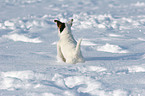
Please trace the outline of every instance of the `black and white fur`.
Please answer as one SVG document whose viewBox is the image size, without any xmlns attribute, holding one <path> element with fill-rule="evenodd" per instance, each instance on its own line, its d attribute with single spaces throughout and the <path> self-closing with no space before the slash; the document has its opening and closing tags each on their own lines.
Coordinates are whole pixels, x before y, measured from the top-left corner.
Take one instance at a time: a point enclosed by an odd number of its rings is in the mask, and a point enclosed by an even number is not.
<svg viewBox="0 0 145 96">
<path fill-rule="evenodd" d="M 80 45 L 82 40 L 80 39 L 77 43 L 73 36 L 71 32 L 71 28 L 73 20 L 74 19 L 70 19 L 72 20 L 66 23 L 63 23 L 57 20 L 54 20 L 55 23 L 56 21 L 58 28 L 58 32 L 60 39 L 57 44 L 57 57 L 58 61 L 60 60 L 65 62 L 68 63 L 74 64 L 79 63 L 85 62 L 84 58 L 83 57 L 81 52 Z"/>
</svg>

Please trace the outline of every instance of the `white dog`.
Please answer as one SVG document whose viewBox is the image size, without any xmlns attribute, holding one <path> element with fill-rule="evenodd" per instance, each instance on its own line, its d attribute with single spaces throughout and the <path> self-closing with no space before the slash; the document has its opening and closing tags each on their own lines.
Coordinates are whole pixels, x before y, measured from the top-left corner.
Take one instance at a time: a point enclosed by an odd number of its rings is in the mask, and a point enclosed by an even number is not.
<svg viewBox="0 0 145 96">
<path fill-rule="evenodd" d="M 75 40 L 71 32 L 71 28 L 73 20 L 74 19 L 70 19 L 72 20 L 66 23 L 63 23 L 57 20 L 54 20 L 55 23 L 56 21 L 58 28 L 58 32 L 60 39 L 57 44 L 57 59 L 63 61 L 67 63 L 75 64 L 77 63 L 81 63 L 85 62 L 84 58 L 83 57 L 80 49 L 81 39 L 78 41 L 78 44 Z"/>
</svg>

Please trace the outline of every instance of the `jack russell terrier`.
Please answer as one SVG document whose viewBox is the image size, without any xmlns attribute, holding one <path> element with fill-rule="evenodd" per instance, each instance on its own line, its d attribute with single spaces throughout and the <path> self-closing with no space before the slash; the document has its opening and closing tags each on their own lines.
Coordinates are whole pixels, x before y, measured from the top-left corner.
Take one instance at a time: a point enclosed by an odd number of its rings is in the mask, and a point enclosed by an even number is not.
<svg viewBox="0 0 145 96">
<path fill-rule="evenodd" d="M 60 38 L 60 39 L 57 44 L 57 60 L 60 61 L 60 60 L 64 62 L 73 64 L 80 63 L 84 63 L 85 61 L 83 57 L 81 52 L 80 45 L 82 40 L 80 39 L 77 43 L 73 36 L 71 32 L 71 28 L 73 20 L 72 18 L 69 22 L 65 23 L 63 23 L 57 20 L 55 20 L 53 21 L 57 23 L 58 30 L 58 34 Z"/>
</svg>

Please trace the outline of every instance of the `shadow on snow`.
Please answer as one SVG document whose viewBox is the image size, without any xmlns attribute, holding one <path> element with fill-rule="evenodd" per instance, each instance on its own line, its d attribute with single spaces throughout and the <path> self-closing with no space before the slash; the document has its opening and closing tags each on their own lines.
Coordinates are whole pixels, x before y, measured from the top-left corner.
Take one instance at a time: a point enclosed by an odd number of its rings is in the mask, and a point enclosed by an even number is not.
<svg viewBox="0 0 145 96">
<path fill-rule="evenodd" d="M 120 56 L 106 57 L 96 57 L 98 56 L 94 57 L 86 57 L 85 59 L 86 61 L 90 61 L 103 60 L 136 60 L 141 59 L 141 57 L 145 54 L 143 53 L 134 53 L 136 54 L 126 55 Z"/>
</svg>

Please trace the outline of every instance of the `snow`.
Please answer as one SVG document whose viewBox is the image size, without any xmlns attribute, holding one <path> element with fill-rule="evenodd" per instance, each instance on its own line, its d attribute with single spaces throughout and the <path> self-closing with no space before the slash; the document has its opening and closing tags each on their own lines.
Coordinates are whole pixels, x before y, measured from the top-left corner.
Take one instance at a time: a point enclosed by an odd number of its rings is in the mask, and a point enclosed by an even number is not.
<svg viewBox="0 0 145 96">
<path fill-rule="evenodd" d="M 71 0 L 23 0 L 1 0 L 0 3 L 0 96 L 145 96 L 145 26 L 145 0 L 88 0 L 87 1 L 79 0 L 75 1 Z M 53 21 L 56 19 L 66 22 L 73 18 L 74 20 L 72 30 L 73 35 L 76 40 L 82 39 L 81 47 L 82 53 L 86 61 L 85 63 L 73 64 L 68 64 L 61 62 L 57 62 L 56 55 L 57 55 L 56 46 L 58 39 L 57 26 Z"/>
<path fill-rule="evenodd" d="M 133 5 L 137 7 L 141 7 L 145 6 L 145 3 L 143 2 L 138 2 L 134 4 Z"/>
<path fill-rule="evenodd" d="M 108 44 L 106 44 L 102 46 L 98 46 L 97 51 L 101 51 L 115 53 L 129 53 L 125 50 L 121 50 L 123 49 L 121 48 L 117 45 L 113 45 L 106 43 Z"/>
<path fill-rule="evenodd" d="M 145 68 L 144 67 L 136 66 L 131 66 L 129 67 L 128 68 L 129 72 L 145 72 Z"/>
<path fill-rule="evenodd" d="M 42 41 L 37 38 L 32 39 L 27 37 L 23 35 L 15 34 L 11 34 L 9 35 L 4 35 L 3 37 L 10 39 L 14 41 L 19 41 L 26 42 L 37 43 L 41 43 Z"/>
</svg>

